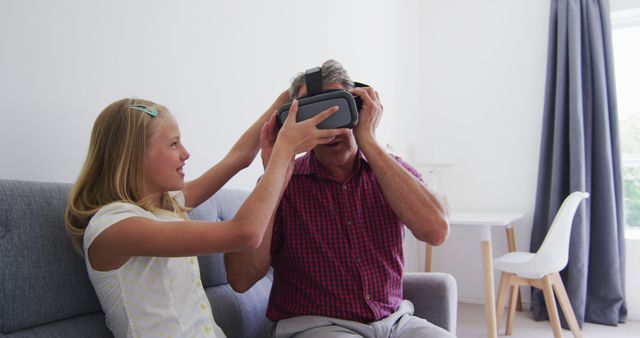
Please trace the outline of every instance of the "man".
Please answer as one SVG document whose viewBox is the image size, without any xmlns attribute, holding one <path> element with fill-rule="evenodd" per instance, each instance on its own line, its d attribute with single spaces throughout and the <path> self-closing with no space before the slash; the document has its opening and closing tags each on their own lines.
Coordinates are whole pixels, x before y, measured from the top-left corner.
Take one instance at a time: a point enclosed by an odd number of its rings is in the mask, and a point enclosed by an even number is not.
<svg viewBox="0 0 640 338">
<path fill-rule="evenodd" d="M 328 144 L 316 146 L 312 151 L 296 160 L 292 175 L 273 220 L 272 231 L 268 230 L 260 247 L 255 252 L 231 253 L 224 256 L 229 283 L 236 291 L 244 292 L 266 274 L 270 265 L 274 268 L 274 279 L 266 316 L 275 323 L 274 337 L 453 337 L 448 332 L 413 315 L 413 305 L 402 298 L 403 253 L 401 249 L 405 224 L 418 239 L 433 245 L 440 245 L 449 233 L 444 207 L 418 178 L 419 174 L 406 163 L 387 154 L 375 139 L 375 131 L 383 110 L 377 92 L 370 87 L 356 88 L 346 71 L 337 61 L 329 60 L 321 66 L 323 90 L 346 89 L 362 99 L 358 125 L 349 133 L 340 135 Z M 273 118 L 263 130 L 263 161 L 267 160 L 275 137 L 275 122 Z M 307 91 L 303 73 L 291 82 L 290 94 L 295 98 L 306 95 Z"/>
</svg>

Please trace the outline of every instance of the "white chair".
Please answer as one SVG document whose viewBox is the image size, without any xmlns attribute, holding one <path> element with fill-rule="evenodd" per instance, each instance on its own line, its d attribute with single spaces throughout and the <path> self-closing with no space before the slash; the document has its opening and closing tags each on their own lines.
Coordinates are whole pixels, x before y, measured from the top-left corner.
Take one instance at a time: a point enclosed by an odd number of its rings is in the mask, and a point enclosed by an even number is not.
<svg viewBox="0 0 640 338">
<path fill-rule="evenodd" d="M 494 269 L 502 271 L 496 304 L 496 317 L 498 328 L 501 324 L 507 291 L 511 291 L 506 328 L 506 336 L 511 334 L 519 286 L 528 285 L 541 289 L 543 292 L 546 305 L 555 338 L 563 338 L 554 295 L 554 290 L 565 317 L 574 337 L 581 337 L 581 332 L 559 273 L 566 265 L 568 261 L 569 245 L 571 229 L 576 210 L 583 199 L 587 198 L 590 194 L 583 192 L 573 192 L 564 200 L 553 221 L 542 244 L 536 253 L 522 252 L 510 252 L 494 260 Z"/>
</svg>

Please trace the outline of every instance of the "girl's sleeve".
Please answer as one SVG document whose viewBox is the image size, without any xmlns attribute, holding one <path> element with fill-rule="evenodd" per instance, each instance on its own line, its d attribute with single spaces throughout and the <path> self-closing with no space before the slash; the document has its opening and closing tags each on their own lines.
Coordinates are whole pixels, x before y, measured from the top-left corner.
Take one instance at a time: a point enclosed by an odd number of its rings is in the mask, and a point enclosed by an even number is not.
<svg viewBox="0 0 640 338">
<path fill-rule="evenodd" d="M 112 225 L 130 217 L 144 217 L 151 218 L 152 214 L 145 210 L 133 204 L 120 202 L 114 202 L 102 207 L 91 219 L 86 228 L 83 241 L 83 248 L 85 253 L 97 236 Z"/>
</svg>

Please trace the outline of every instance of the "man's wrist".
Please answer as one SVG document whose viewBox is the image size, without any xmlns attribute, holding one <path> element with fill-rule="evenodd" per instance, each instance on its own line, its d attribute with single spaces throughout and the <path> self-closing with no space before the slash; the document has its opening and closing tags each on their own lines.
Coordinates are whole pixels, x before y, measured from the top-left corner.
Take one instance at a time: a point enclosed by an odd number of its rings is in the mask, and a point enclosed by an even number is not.
<svg viewBox="0 0 640 338">
<path fill-rule="evenodd" d="M 359 148 L 365 155 L 365 156 L 370 157 L 371 153 L 372 152 L 383 149 L 373 137 L 366 137 L 358 139 L 357 143 Z"/>
</svg>

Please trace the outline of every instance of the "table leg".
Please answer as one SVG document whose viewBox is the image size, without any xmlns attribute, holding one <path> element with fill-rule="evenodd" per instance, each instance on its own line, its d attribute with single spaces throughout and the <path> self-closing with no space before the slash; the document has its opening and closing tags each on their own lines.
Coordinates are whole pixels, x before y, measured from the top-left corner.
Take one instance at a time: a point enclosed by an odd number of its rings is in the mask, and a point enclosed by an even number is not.
<svg viewBox="0 0 640 338">
<path fill-rule="evenodd" d="M 426 243 L 425 246 L 426 244 L 425 265 L 425 272 L 431 272 L 431 265 L 433 252 L 433 248 L 430 244 Z"/>
<path fill-rule="evenodd" d="M 508 252 L 512 252 L 516 251 L 515 242 L 515 238 L 514 231 L 513 227 L 509 226 L 506 229 L 506 233 L 508 248 Z M 517 292 L 517 301 L 516 310 L 520 312 L 523 311 L 522 302 L 521 292 Z M 516 286 L 514 286 L 518 288 L 520 287 Z"/>
<path fill-rule="evenodd" d="M 491 241 L 486 239 L 481 241 L 483 261 L 484 287 L 485 307 L 485 311 L 487 323 L 487 332 L 489 338 L 497 338 L 496 317 L 496 312 L 494 294 L 493 266 L 492 261 L 492 250 Z"/>
</svg>

